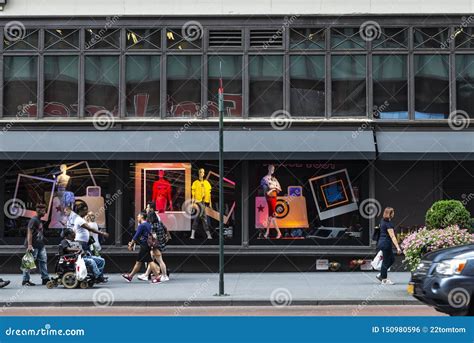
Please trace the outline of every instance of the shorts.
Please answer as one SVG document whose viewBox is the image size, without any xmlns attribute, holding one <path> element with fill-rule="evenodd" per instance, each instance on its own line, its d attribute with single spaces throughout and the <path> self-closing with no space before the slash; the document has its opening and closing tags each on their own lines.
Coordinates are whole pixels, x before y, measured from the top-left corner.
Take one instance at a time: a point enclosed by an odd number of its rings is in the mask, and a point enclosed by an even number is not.
<svg viewBox="0 0 474 343">
<path fill-rule="evenodd" d="M 275 217 L 276 215 L 276 211 L 277 197 L 270 197 L 266 196 L 266 198 L 268 209 L 268 217 Z"/>
<path fill-rule="evenodd" d="M 141 243 L 140 248 L 137 258 L 136 262 L 142 262 L 147 263 L 152 261 L 151 255 L 150 252 L 151 250 L 149 246 Z"/>
</svg>

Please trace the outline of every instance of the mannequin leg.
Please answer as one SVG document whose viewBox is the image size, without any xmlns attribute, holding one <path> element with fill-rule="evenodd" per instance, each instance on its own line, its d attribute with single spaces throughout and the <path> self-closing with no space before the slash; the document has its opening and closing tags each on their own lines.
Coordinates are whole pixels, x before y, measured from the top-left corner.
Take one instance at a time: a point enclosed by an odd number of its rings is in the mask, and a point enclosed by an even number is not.
<svg viewBox="0 0 474 343">
<path fill-rule="evenodd" d="M 277 232 L 276 240 L 277 239 L 281 238 L 282 235 L 277 223 L 276 218 L 274 217 L 272 217 L 273 223 L 274 221 L 274 226 Z"/>
</svg>

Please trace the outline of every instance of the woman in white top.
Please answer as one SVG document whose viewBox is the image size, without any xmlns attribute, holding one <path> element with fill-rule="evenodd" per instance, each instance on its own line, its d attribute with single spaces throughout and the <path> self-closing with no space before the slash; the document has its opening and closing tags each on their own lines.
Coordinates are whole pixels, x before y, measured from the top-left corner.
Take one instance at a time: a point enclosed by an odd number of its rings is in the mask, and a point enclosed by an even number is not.
<svg viewBox="0 0 474 343">
<path fill-rule="evenodd" d="M 96 230 L 97 231 L 99 231 L 98 224 L 94 221 L 96 220 L 94 212 L 90 211 L 91 212 L 88 212 L 85 218 L 87 223 L 89 227 Z M 99 252 L 100 252 L 101 248 L 101 246 L 99 240 L 99 234 L 95 232 L 90 232 L 91 235 L 94 239 L 93 247 L 94 251 Z"/>
</svg>

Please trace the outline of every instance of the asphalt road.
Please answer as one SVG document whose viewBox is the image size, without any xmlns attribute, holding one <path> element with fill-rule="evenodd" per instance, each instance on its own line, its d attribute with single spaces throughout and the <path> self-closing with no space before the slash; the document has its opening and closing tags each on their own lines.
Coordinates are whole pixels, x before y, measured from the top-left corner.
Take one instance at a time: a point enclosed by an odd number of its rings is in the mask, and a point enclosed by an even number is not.
<svg viewBox="0 0 474 343">
<path fill-rule="evenodd" d="M 127 307 L 119 306 L 97 307 L 18 307 L 3 308 L 1 315 L 12 316 L 104 316 L 112 315 L 115 316 L 440 316 L 444 315 L 425 305 L 335 305 L 333 306 L 286 306 L 282 307 L 270 306 L 216 306 L 202 307 L 198 306 L 190 307 Z"/>
</svg>

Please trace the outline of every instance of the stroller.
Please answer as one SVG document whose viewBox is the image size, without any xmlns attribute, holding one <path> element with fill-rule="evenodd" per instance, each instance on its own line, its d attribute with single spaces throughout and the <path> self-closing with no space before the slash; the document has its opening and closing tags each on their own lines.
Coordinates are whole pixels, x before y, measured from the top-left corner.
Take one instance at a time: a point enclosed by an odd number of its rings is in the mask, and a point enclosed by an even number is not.
<svg viewBox="0 0 474 343">
<path fill-rule="evenodd" d="M 57 274 L 57 276 L 52 278 L 47 282 L 46 286 L 48 289 L 52 289 L 62 284 L 65 288 L 70 289 L 77 288 L 78 286 L 82 289 L 93 287 L 95 278 L 89 269 L 88 270 L 87 277 L 81 281 L 77 280 L 76 275 L 76 264 L 79 254 L 75 254 L 57 255 L 56 256 L 58 259 L 56 264 L 55 271 Z"/>
</svg>

